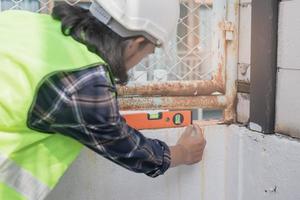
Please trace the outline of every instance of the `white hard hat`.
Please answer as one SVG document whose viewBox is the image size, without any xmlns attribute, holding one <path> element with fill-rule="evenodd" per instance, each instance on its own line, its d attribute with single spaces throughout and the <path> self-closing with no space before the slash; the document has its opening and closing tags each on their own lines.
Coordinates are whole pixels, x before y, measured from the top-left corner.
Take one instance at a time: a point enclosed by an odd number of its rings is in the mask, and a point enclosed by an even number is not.
<svg viewBox="0 0 300 200">
<path fill-rule="evenodd" d="M 128 37 L 142 35 L 158 46 L 162 46 L 165 47 L 175 34 L 179 16 L 179 0 L 94 0 L 90 8 L 92 15 L 105 24 L 115 32 L 124 37 Z"/>
</svg>

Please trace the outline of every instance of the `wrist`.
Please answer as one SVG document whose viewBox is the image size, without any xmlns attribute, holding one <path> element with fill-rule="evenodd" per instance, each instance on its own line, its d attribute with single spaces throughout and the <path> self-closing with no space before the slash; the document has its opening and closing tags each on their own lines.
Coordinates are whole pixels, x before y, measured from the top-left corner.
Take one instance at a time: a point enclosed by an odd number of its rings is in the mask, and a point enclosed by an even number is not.
<svg viewBox="0 0 300 200">
<path fill-rule="evenodd" d="M 171 146 L 170 148 L 171 156 L 171 163 L 170 167 L 175 167 L 180 165 L 185 164 L 185 150 L 184 146 L 180 144 L 176 144 L 175 146 Z"/>
</svg>

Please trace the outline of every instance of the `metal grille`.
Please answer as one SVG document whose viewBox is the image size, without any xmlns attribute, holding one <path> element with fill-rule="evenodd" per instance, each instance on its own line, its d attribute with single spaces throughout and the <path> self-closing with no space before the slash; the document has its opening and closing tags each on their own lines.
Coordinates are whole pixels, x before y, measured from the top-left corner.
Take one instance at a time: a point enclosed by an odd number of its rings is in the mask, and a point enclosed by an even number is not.
<svg viewBox="0 0 300 200">
<path fill-rule="evenodd" d="M 181 0 L 180 9 L 180 19 L 178 23 L 177 33 L 174 37 L 169 47 L 168 55 L 165 55 L 162 51 L 158 49 L 155 54 L 147 58 L 140 64 L 131 71 L 131 83 L 148 81 L 149 82 L 181 81 L 207 79 L 206 80 L 211 79 L 211 72 L 216 69 L 211 67 L 212 52 L 211 47 L 211 40 L 212 32 L 211 28 L 212 8 L 212 1 Z"/>
<path fill-rule="evenodd" d="M 1 11 L 8 10 L 26 10 L 34 12 L 43 13 L 50 13 L 55 5 L 59 2 L 65 1 L 66 2 L 71 5 L 78 5 L 87 8 L 90 4 L 91 0 L 75 0 L 77 1 L 69 0 L 0 0 L 0 9 Z"/>
<path fill-rule="evenodd" d="M 121 98 L 121 109 L 160 109 L 169 108 L 173 109 L 186 108 L 214 108 L 225 109 L 225 119 L 230 120 L 234 117 L 235 79 L 237 59 L 237 28 L 234 23 L 238 17 L 238 12 L 236 8 L 239 0 L 180 0 L 180 19 L 178 23 L 177 33 L 171 41 L 167 55 L 159 49 L 152 55 L 146 58 L 129 72 L 130 77 L 130 81 L 127 86 L 118 88 Z M 35 12 L 46 13 L 50 13 L 55 4 L 64 0 L 0 0 L 0 10 L 14 9 L 29 10 Z M 85 0 L 71 1 L 65 0 L 68 4 L 81 6 L 86 8 L 90 5 L 90 0 Z"/>
</svg>

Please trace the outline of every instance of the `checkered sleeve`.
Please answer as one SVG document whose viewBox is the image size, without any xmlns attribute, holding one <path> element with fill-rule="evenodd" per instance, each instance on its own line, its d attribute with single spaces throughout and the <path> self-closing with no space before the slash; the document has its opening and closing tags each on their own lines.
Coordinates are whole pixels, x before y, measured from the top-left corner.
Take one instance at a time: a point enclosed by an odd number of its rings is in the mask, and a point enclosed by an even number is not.
<svg viewBox="0 0 300 200">
<path fill-rule="evenodd" d="M 98 66 L 82 70 L 67 72 L 61 72 L 47 78 L 40 87 L 28 117 L 28 126 L 33 129 L 43 132 L 54 133 L 59 133 L 74 138 L 97 153 L 125 168 L 135 172 L 144 173 L 151 177 L 155 177 L 164 173 L 170 167 L 170 151 L 168 146 L 163 142 L 159 140 L 147 138 L 138 131 L 127 125 L 125 121 L 120 114 L 117 98 L 115 94 L 116 88 L 108 80 L 104 66 Z"/>
</svg>

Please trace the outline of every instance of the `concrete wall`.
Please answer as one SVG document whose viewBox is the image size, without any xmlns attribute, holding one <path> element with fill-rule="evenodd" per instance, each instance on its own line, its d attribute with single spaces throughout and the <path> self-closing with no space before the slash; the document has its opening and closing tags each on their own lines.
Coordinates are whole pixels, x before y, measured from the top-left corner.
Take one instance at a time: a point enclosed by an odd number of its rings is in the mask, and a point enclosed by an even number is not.
<svg viewBox="0 0 300 200">
<path fill-rule="evenodd" d="M 292 0 L 290 1 L 283 1 L 280 3 L 279 16 L 278 45 L 278 67 L 277 90 L 276 115 L 276 129 L 278 132 L 300 138 L 300 128 L 299 124 L 300 118 L 300 95 L 299 91 L 300 85 L 300 38 L 299 40 L 300 32 L 300 0 Z"/>
<path fill-rule="evenodd" d="M 207 152 L 204 158 L 205 162 L 192 166 L 185 166 L 169 170 L 165 175 L 154 179 L 141 174 L 136 174 L 126 170 L 96 155 L 88 150 L 83 151 L 79 158 L 61 181 L 59 185 L 47 200 L 92 200 L 101 199 L 108 200 L 182 200 L 205 199 L 222 199 L 225 194 L 224 174 L 224 169 L 226 154 L 224 127 L 220 127 L 208 128 L 206 134 L 208 141 L 208 145 Z M 171 145 L 176 143 L 178 137 L 183 129 L 164 129 L 156 131 L 144 131 L 144 134 L 150 137 L 161 139 Z M 214 191 L 218 188 L 218 192 Z"/>
<path fill-rule="evenodd" d="M 229 127 L 223 126 L 214 126 L 206 127 L 205 132 L 207 143 L 203 163 L 191 166 L 185 166 L 168 170 L 164 176 L 153 179 L 141 174 L 135 174 L 117 166 L 95 154 L 88 150 L 84 150 L 81 155 L 62 179 L 58 186 L 49 196 L 46 200 L 96 200 L 100 199 L 111 200 L 255 200 L 295 200 L 300 199 L 300 186 L 299 182 L 300 178 L 300 145 L 299 141 L 294 140 L 275 135 L 268 136 L 253 132 L 235 125 Z M 144 131 L 144 134 L 150 137 L 159 138 L 165 141 L 169 144 L 174 144 L 182 130 L 180 129 L 165 129 L 156 131 Z"/>
<path fill-rule="evenodd" d="M 229 130 L 235 133 L 240 140 L 238 158 L 239 156 L 239 171 L 240 171 L 238 184 L 239 188 L 239 200 L 296 200 L 300 199 L 300 186 L 299 182 L 300 174 L 300 145 L 299 141 L 277 135 L 265 135 L 247 130 L 247 129 L 235 126 L 231 126 Z"/>
</svg>

